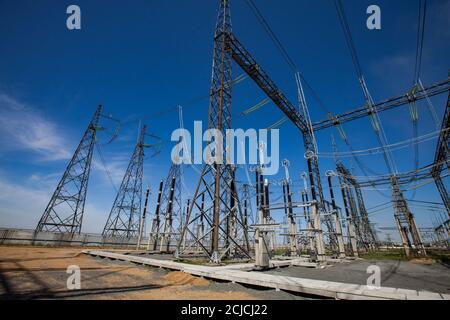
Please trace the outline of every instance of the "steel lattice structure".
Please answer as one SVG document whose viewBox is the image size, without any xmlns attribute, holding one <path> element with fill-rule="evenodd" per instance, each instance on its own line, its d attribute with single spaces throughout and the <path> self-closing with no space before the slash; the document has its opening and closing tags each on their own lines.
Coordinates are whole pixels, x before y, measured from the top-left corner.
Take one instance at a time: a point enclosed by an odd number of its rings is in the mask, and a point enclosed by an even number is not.
<svg viewBox="0 0 450 320">
<path fill-rule="evenodd" d="M 330 115 L 329 118 L 313 123 L 314 131 L 317 131 L 358 119 L 364 117 L 369 116 L 373 113 L 377 112 L 377 113 L 385 111 L 433 96 L 448 92 L 450 89 L 450 78 L 431 85 L 425 88 L 414 88 L 417 89 L 403 94 L 374 104 L 371 111 L 365 106 L 359 108 L 339 115 Z"/>
<path fill-rule="evenodd" d="M 432 175 L 435 181 L 438 190 L 449 215 L 450 215 L 450 200 L 449 195 L 441 176 L 442 174 L 444 162 L 449 170 L 450 168 L 449 154 L 450 142 L 450 134 L 448 129 L 450 128 L 450 93 L 449 93 L 445 112 L 444 117 L 442 124 L 441 133 L 438 140 L 434 162 L 434 166 L 432 170 Z"/>
<path fill-rule="evenodd" d="M 350 171 L 346 168 L 342 162 L 338 161 L 336 165 L 336 169 L 342 181 L 346 186 L 346 197 L 345 202 L 347 203 L 350 210 L 358 242 L 362 246 L 367 250 L 368 250 L 376 246 L 376 238 L 375 231 L 371 226 L 359 183 L 351 175 Z M 352 188 L 356 197 L 356 201 L 353 193 Z"/>
<path fill-rule="evenodd" d="M 233 221 L 237 221 L 236 228 L 244 229 L 241 209 L 235 186 L 234 175 L 232 166 L 228 164 L 222 164 L 213 160 L 204 167 L 190 207 L 186 216 L 186 221 L 177 247 L 181 252 L 181 243 L 184 237 L 191 236 L 194 240 L 192 245 L 197 245 L 215 262 L 219 262 L 223 256 L 232 254 L 230 245 L 224 247 L 226 241 L 231 242 L 238 248 L 239 254 L 249 257 L 249 243 L 238 243 L 236 238 L 227 233 L 227 223 L 229 215 L 233 216 Z M 232 118 L 231 111 L 232 87 L 232 54 L 230 42 L 232 31 L 230 12 L 230 5 L 228 0 L 221 0 L 214 38 L 213 66 L 210 93 L 210 100 L 208 122 L 208 128 L 219 130 L 225 136 L 226 129 L 231 129 Z M 206 228 L 201 238 L 197 238 L 195 230 L 196 221 L 201 218 L 205 219 Z M 224 145 L 219 145 L 215 151 L 214 156 L 222 157 L 225 152 Z"/>
<path fill-rule="evenodd" d="M 412 248 L 411 243 L 409 236 L 412 238 L 412 241 L 418 254 L 426 255 L 420 233 L 417 227 L 414 216 L 409 209 L 406 201 L 401 190 L 396 176 L 392 176 L 392 187 L 393 191 L 392 200 L 394 205 L 395 213 L 394 215 L 396 222 L 401 238 L 407 256 L 409 256 Z"/>
<path fill-rule="evenodd" d="M 209 127 L 223 131 L 231 127 L 232 67 L 233 59 L 247 74 L 267 95 L 274 103 L 301 131 L 307 160 L 312 199 L 320 211 L 325 212 L 324 201 L 317 158 L 317 154 L 313 134 L 308 115 L 300 112 L 285 96 L 251 55 L 237 39 L 231 29 L 230 0 L 221 0 L 214 39 L 213 73 L 210 92 Z M 197 214 L 192 217 L 192 208 L 199 208 L 199 197 L 204 192 L 212 203 L 206 205 L 204 211 L 213 213 L 210 223 L 212 235 L 210 249 L 203 245 L 204 251 L 217 262 L 229 248 L 225 248 L 219 255 L 219 239 L 221 234 L 226 233 L 225 229 L 221 226 L 228 215 L 232 215 L 232 220 L 237 222 L 236 227 L 246 230 L 242 222 L 242 213 L 235 187 L 232 192 L 234 183 L 231 165 L 220 165 L 215 163 L 205 166 L 195 193 L 193 201 L 187 216 L 189 222 L 183 230 L 183 236 L 187 233 L 194 235 L 189 226 L 191 222 L 196 220 L 201 216 Z M 337 242 L 332 219 L 326 214 L 325 219 L 332 247 L 336 248 Z M 323 243 L 320 216 L 317 211 L 314 226 L 319 243 Z M 231 237 L 231 241 L 243 254 L 248 256 L 248 239 L 240 243 Z M 321 249 L 318 255 L 323 256 L 325 252 Z"/>
<path fill-rule="evenodd" d="M 142 188 L 143 166 L 144 155 L 146 126 L 143 126 L 130 161 L 111 210 L 103 231 L 103 236 L 114 237 L 122 237 L 126 238 L 137 237 L 139 233 L 140 218 L 142 197 Z"/>
<path fill-rule="evenodd" d="M 37 232 L 49 232 L 75 234 L 80 234 L 81 230 L 88 184 L 92 158 L 94 145 L 96 140 L 96 135 L 98 128 L 98 124 L 102 108 L 102 106 L 98 106 L 94 115 L 63 175 L 35 230 Z"/>
</svg>

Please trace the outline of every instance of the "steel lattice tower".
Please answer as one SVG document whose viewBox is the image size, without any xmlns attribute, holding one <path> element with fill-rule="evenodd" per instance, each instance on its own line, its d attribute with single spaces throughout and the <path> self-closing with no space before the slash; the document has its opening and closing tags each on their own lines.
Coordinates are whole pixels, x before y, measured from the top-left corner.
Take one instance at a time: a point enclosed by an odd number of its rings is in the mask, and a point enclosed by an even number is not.
<svg viewBox="0 0 450 320">
<path fill-rule="evenodd" d="M 124 237 L 126 238 L 137 237 L 139 233 L 140 217 L 142 197 L 142 184 L 143 170 L 144 150 L 145 146 L 144 142 L 145 138 L 146 126 L 143 126 L 140 132 L 139 138 L 128 166 L 107 221 L 103 231 L 103 236 L 116 237 Z"/>
<path fill-rule="evenodd" d="M 98 124 L 102 108 L 102 106 L 98 106 L 94 115 L 62 177 L 35 230 L 37 232 L 52 232 L 59 233 L 80 234 L 85 205 L 86 195 L 90 171 L 94 145 L 96 140 L 96 133 L 98 129 Z"/>
<path fill-rule="evenodd" d="M 186 217 L 187 222 L 183 228 L 182 237 L 193 236 L 195 245 L 199 245 L 214 262 L 218 262 L 224 254 L 229 254 L 230 246 L 222 246 L 222 242 L 232 245 L 249 258 L 249 246 L 241 243 L 233 235 L 227 232 L 227 222 L 231 216 L 232 220 L 237 222 L 235 227 L 243 229 L 242 214 L 235 186 L 233 168 L 228 164 L 221 164 L 216 161 L 211 161 L 202 171 L 200 179 Z M 232 89 L 232 59 L 231 40 L 232 32 L 229 0 L 221 0 L 220 4 L 219 13 L 214 36 L 214 47 L 208 123 L 208 128 L 215 129 L 223 133 L 224 138 L 227 129 L 231 129 L 232 119 L 231 111 Z M 196 221 L 201 217 L 205 219 L 206 230 L 201 239 L 197 239 L 195 229 Z M 219 158 L 225 154 L 225 147 L 219 144 L 214 155 Z M 179 240 L 178 249 L 180 249 L 182 239 Z M 202 203 L 203 193 L 206 197 Z"/>
</svg>

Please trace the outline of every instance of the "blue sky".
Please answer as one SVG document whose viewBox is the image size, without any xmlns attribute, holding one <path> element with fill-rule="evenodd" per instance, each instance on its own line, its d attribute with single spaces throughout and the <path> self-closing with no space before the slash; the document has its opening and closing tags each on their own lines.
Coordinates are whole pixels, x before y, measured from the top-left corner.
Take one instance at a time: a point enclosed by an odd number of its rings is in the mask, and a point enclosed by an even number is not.
<svg viewBox="0 0 450 320">
<path fill-rule="evenodd" d="M 188 104 L 193 98 L 208 95 L 211 71 L 212 41 L 218 1 L 192 0 L 76 1 L 28 0 L 12 1 L 0 0 L 0 156 L 0 226 L 34 228 L 48 201 L 97 104 L 102 103 L 106 112 L 123 121 L 120 135 L 112 144 L 106 144 L 109 138 L 107 133 L 100 134 L 99 140 L 115 185 L 119 185 L 136 140 L 139 118 L 148 125 L 151 132 L 170 142 L 170 133 L 178 127 L 177 111 L 154 117 L 160 111 L 183 104 L 185 128 L 192 129 L 194 120 L 207 120 L 208 99 Z M 363 96 L 357 80 L 332 1 L 260 0 L 255 2 L 325 105 L 334 113 L 340 113 L 363 105 Z M 348 0 L 343 2 L 367 83 L 375 102 L 410 90 L 413 81 L 416 41 L 418 1 L 405 0 L 385 1 Z M 291 100 L 296 103 L 296 89 L 293 74 L 244 2 L 236 0 L 231 2 L 233 26 L 236 35 Z M 450 0 L 428 0 L 428 7 L 421 79 L 425 85 L 445 79 L 449 70 L 450 40 Z M 83 228 L 83 232 L 98 232 L 102 230 L 114 198 L 114 191 L 98 156 L 95 152 Z M 235 86 L 233 100 L 234 128 L 264 128 L 281 119 L 282 115 L 272 103 L 244 118 L 240 113 L 266 97 L 249 79 Z M 301 138 L 297 129 L 290 122 L 281 126 L 280 157 L 290 159 L 293 179 L 298 181 L 300 172 L 305 170 Z M 381 114 L 381 118 L 390 144 L 413 137 L 407 106 Z M 173 144 L 168 143 L 157 157 L 145 159 L 145 183 L 155 190 L 160 179 L 165 177 L 170 165 L 170 151 Z M 368 118 L 346 124 L 344 128 L 355 150 L 378 146 Z M 82 14 L 82 31 L 69 31 L 66 27 L 66 7 L 71 4 L 79 4 Z M 371 31 L 366 28 L 366 8 L 371 4 L 380 5 L 382 12 L 382 30 Z M 331 134 L 336 135 L 339 151 L 349 151 L 332 128 L 317 133 L 319 151 L 331 152 Z M 413 147 L 393 152 L 399 172 L 413 170 Z M 408 190 L 406 197 L 441 202 L 433 183 L 420 188 L 415 194 Z M 424 103 L 419 102 L 419 135 L 436 131 Z M 420 144 L 420 166 L 433 161 L 436 139 Z M 388 173 L 379 155 L 361 158 L 364 164 L 380 174 Z M 391 208 L 373 216 L 372 220 L 382 226 L 393 226 L 393 213 Z M 422 208 L 412 208 L 420 226 L 430 226 L 433 213 Z M 364 190 L 368 209 L 389 199 L 372 190 Z M 317 121 L 327 116 L 306 90 L 312 120 Z M 192 193 L 196 180 L 196 172 L 186 167 L 187 194 Z M 431 99 L 441 119 L 447 97 L 442 95 Z M 332 159 L 320 157 L 321 172 L 335 168 Z M 243 73 L 238 66 L 234 66 L 234 77 Z M 351 158 L 343 158 L 344 163 L 351 168 Z M 113 123 L 103 122 L 105 126 L 113 131 Z M 156 196 L 154 191 L 151 200 L 151 213 Z M 355 165 L 354 175 L 363 175 Z M 389 197 L 389 190 L 382 191 Z"/>
</svg>

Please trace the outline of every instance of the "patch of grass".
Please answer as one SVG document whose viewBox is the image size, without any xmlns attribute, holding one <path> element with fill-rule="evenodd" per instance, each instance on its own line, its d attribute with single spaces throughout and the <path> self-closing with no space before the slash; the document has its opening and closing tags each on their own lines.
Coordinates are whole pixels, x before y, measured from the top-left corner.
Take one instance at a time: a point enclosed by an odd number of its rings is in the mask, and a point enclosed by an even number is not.
<svg viewBox="0 0 450 320">
<path fill-rule="evenodd" d="M 209 263 L 209 260 L 207 259 L 202 258 L 196 259 L 191 259 L 181 258 L 174 260 L 174 261 L 187 264 L 196 265 L 203 265 Z"/>
<path fill-rule="evenodd" d="M 288 248 L 277 248 L 273 250 L 273 254 L 276 255 L 289 255 L 290 251 Z"/>
<path fill-rule="evenodd" d="M 390 249 L 392 250 L 380 251 L 373 251 L 365 253 L 360 253 L 359 256 L 360 257 L 367 260 L 397 260 L 404 261 L 409 260 L 402 249 Z"/>
<path fill-rule="evenodd" d="M 440 262 L 445 265 L 450 266 L 450 251 L 448 250 L 433 249 L 429 249 L 428 248 L 427 253 L 430 258 L 436 259 L 435 260 Z"/>
</svg>

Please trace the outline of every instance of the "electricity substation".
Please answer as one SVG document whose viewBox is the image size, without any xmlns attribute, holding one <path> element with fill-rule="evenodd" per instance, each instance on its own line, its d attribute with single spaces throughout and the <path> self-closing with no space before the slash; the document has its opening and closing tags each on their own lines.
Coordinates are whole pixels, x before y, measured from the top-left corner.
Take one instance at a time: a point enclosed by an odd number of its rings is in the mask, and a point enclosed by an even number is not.
<svg viewBox="0 0 450 320">
<path fill-rule="evenodd" d="M 450 77 L 425 85 L 420 79 L 421 52 L 425 17 L 420 18 L 414 86 L 408 91 L 378 102 L 372 99 L 341 1 L 335 0 L 337 13 L 365 101 L 344 113 L 336 114 L 329 110 L 327 119 L 312 121 L 305 92 L 310 86 L 253 2 L 247 1 L 253 12 L 276 45 L 295 76 L 297 93 L 295 101 L 288 98 L 250 51 L 238 38 L 239 30 L 232 29 L 230 0 L 220 0 L 214 35 L 212 72 L 207 119 L 209 128 L 219 130 L 226 137 L 226 131 L 233 128 L 232 109 L 233 86 L 245 79 L 252 82 L 266 95 L 266 99 L 243 113 L 250 114 L 270 103 L 284 114 L 272 129 L 287 121 L 298 129 L 297 140 L 290 142 L 298 151 L 298 158 L 283 159 L 280 168 L 284 176 L 278 180 L 267 174 L 264 161 L 251 168 L 240 165 L 213 162 L 201 165 L 194 190 L 185 190 L 183 175 L 189 165 L 171 162 L 170 170 L 158 181 L 158 189 L 151 190 L 143 186 L 145 154 L 155 152 L 159 144 L 159 137 L 151 133 L 146 125 L 141 125 L 137 141 L 101 235 L 83 234 L 82 229 L 86 201 L 90 192 L 89 181 L 98 132 L 104 130 L 104 122 L 114 123 L 120 128 L 120 122 L 104 112 L 105 106 L 98 106 L 35 229 L 29 236 L 3 233 L 2 244 L 21 242 L 34 245 L 87 246 L 83 252 L 87 255 L 180 271 L 208 279 L 233 282 L 337 299 L 411 299 L 415 298 L 450 299 L 448 294 L 417 290 L 383 287 L 378 290 L 369 290 L 366 286 L 331 280 L 311 279 L 302 275 L 302 270 L 317 269 L 324 274 L 334 268 L 350 266 L 370 254 L 395 250 L 407 259 L 428 259 L 430 250 L 447 253 L 450 249 L 450 201 L 446 183 L 449 168 L 450 126 Z M 423 111 L 434 115 L 437 142 L 433 162 L 408 172 L 398 172 L 392 151 L 403 144 L 410 147 L 432 137 L 415 135 L 411 140 L 389 145 L 379 114 L 392 109 L 404 110 L 406 116 L 400 121 L 409 121 L 417 127 L 419 101 L 424 103 Z M 334 140 L 335 167 L 322 167 L 315 134 L 334 128 L 349 149 L 347 153 L 362 172 L 367 172 L 359 157 L 364 152 L 382 155 L 385 173 L 377 176 L 356 176 L 353 169 L 341 159 Z M 396 243 L 381 239 L 373 222 L 364 190 L 382 188 L 389 191 L 391 197 L 388 205 L 395 214 L 390 218 L 395 228 L 384 228 L 401 240 Z M 416 221 L 415 210 L 417 201 L 408 199 L 404 194 L 411 186 L 415 188 L 432 183 L 443 202 L 430 204 L 441 212 L 432 229 L 423 227 Z M 353 150 L 343 126 L 362 118 L 367 120 L 366 130 L 378 140 L 378 146 L 364 150 Z M 430 98 L 439 95 L 446 96 L 444 118 L 438 119 Z M 297 163 L 307 169 L 303 172 L 292 172 L 291 163 Z M 296 268 L 296 276 L 282 273 L 285 268 Z M 180 128 L 183 124 L 182 107 L 178 108 Z M 259 159 L 263 158 L 264 145 L 258 145 Z M 233 78 L 233 71 L 240 69 L 243 76 Z M 219 153 L 227 154 L 225 146 L 219 145 Z M 245 170 L 248 180 L 238 178 Z M 148 198 L 153 194 L 156 202 Z"/>
</svg>

